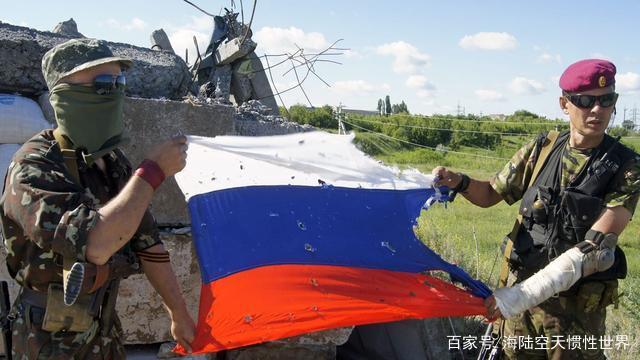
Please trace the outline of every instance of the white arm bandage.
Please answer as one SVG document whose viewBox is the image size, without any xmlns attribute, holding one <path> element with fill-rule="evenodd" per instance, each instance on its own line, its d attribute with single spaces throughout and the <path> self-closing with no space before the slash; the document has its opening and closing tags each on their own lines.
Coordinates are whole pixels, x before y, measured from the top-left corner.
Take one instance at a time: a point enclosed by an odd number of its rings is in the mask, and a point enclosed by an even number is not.
<svg viewBox="0 0 640 360">
<path fill-rule="evenodd" d="M 496 303 L 504 318 L 509 318 L 519 314 L 541 303 L 556 294 L 567 290 L 582 277 L 582 268 L 585 255 L 576 246 L 565 252 L 555 259 L 544 268 L 526 280 L 511 287 L 504 287 L 495 290 L 494 294 Z"/>
</svg>

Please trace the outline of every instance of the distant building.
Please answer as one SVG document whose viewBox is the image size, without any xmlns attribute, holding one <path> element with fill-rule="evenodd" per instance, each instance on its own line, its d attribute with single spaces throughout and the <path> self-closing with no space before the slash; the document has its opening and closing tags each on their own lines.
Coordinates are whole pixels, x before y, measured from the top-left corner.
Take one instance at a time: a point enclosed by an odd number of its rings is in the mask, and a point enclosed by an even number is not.
<svg viewBox="0 0 640 360">
<path fill-rule="evenodd" d="M 508 115 L 502 114 L 490 114 L 486 116 L 490 118 L 493 120 L 499 121 L 503 121 L 506 120 L 507 116 Z"/>
<path fill-rule="evenodd" d="M 371 110 L 348 109 L 343 107 L 341 112 L 348 114 L 353 114 L 369 116 L 373 116 L 380 115 L 379 111 L 374 110 L 370 111 Z M 320 108 L 318 107 L 311 107 L 307 106 L 305 108 L 310 111 Z M 335 106 L 334 109 L 335 111 Z"/>
<path fill-rule="evenodd" d="M 349 109 L 343 108 L 342 111 L 343 113 L 352 114 L 363 115 L 370 116 L 374 116 L 379 115 L 381 114 L 377 111 L 373 110 L 374 111 L 367 110 Z"/>
</svg>

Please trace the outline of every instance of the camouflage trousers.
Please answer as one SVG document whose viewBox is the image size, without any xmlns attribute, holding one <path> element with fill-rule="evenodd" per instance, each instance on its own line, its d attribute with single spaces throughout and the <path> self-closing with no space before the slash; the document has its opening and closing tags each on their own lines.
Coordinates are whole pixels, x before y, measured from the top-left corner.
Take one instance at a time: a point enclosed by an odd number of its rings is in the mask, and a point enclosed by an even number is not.
<svg viewBox="0 0 640 360">
<path fill-rule="evenodd" d="M 111 330 L 106 336 L 102 336 L 99 320 L 94 321 L 89 329 L 83 333 L 62 331 L 53 333 L 42 330 L 41 325 L 43 309 L 33 308 L 29 305 L 19 305 L 15 320 L 12 321 L 12 356 L 13 360 L 34 359 L 86 359 L 90 360 L 117 359 L 126 359 L 123 343 L 121 339 L 122 330 L 118 318 L 114 315 L 114 323 Z"/>
<path fill-rule="evenodd" d="M 617 302 L 618 295 L 617 291 L 618 283 L 616 279 L 609 281 L 597 281 L 584 283 L 577 290 L 574 295 L 554 297 L 516 317 L 503 321 L 503 342 L 504 358 L 509 359 L 550 359 L 554 360 L 565 359 L 606 359 L 603 350 L 600 346 L 600 339 L 605 333 L 606 306 Z"/>
</svg>

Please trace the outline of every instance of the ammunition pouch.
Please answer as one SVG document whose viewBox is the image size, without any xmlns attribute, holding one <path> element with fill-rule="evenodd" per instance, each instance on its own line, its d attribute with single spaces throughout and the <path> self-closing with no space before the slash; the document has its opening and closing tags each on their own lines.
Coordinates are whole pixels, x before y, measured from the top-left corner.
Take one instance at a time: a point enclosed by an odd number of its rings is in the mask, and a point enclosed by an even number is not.
<svg viewBox="0 0 640 360">
<path fill-rule="evenodd" d="M 608 306 L 613 304 L 617 308 L 619 296 L 618 291 L 618 280 L 609 280 L 607 281 L 594 281 L 586 282 L 580 285 L 575 296 L 577 309 L 589 313 L 604 309 Z"/>
<path fill-rule="evenodd" d="M 575 190 L 568 188 L 563 191 L 561 202 L 561 207 L 565 224 L 561 227 L 568 246 L 570 247 L 584 240 L 586 234 L 601 214 L 604 208 L 604 203 L 602 197 L 591 196 Z M 560 248 L 559 253 L 564 251 Z"/>
<path fill-rule="evenodd" d="M 125 255 L 116 254 L 110 259 L 109 263 L 101 268 L 93 264 L 84 263 L 86 271 L 84 273 L 85 279 L 82 279 L 82 290 L 75 301 L 71 304 L 65 304 L 63 285 L 58 283 L 50 283 L 46 293 L 23 287 L 18 299 L 22 303 L 43 310 L 42 329 L 49 332 L 67 331 L 72 332 L 86 332 L 99 317 L 105 317 L 109 318 L 106 322 L 111 326 L 111 314 L 114 310 L 118 289 L 119 279 L 126 277 L 134 273 L 141 272 L 137 263 L 131 263 Z"/>
<path fill-rule="evenodd" d="M 47 300 L 45 313 L 42 325 L 43 330 L 51 332 L 57 332 L 63 330 L 73 332 L 83 332 L 89 329 L 94 319 L 91 309 L 94 302 L 96 300 L 94 296 L 88 294 L 80 295 L 76 302 L 70 306 L 65 305 L 63 301 L 63 288 L 61 284 L 51 283 L 47 292 Z"/>
</svg>

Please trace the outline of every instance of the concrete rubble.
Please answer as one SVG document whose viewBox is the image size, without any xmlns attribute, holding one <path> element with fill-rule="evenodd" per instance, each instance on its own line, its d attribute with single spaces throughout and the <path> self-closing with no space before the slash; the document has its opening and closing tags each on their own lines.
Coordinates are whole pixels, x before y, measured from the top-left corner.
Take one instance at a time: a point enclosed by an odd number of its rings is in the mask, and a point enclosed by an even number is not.
<svg viewBox="0 0 640 360">
<path fill-rule="evenodd" d="M 211 79 L 219 79 L 211 94 L 198 97 L 197 91 L 193 92 L 192 76 L 185 62 L 173 53 L 170 43 L 164 43 L 162 34 L 156 33 L 154 50 L 118 43 L 108 43 L 114 53 L 134 59 L 134 66 L 127 74 L 128 89 L 124 116 L 127 132 L 132 140 L 124 149 L 133 164 L 139 163 L 150 146 L 181 131 L 186 134 L 205 136 L 230 135 L 258 136 L 284 134 L 315 130 L 310 126 L 291 123 L 278 116 L 278 108 L 264 71 L 247 74 L 246 69 L 263 69 L 260 61 L 252 49 L 241 56 L 210 72 Z M 0 23 L 0 63 L 4 65 L 0 77 L 0 92 L 19 93 L 37 100 L 49 122 L 55 125 L 55 116 L 48 99 L 48 93 L 41 72 L 41 59 L 43 54 L 52 47 L 71 38 L 84 36 L 78 31 L 75 21 L 71 19 L 57 25 L 54 33 Z M 190 223 L 184 199 L 174 180 L 170 179 L 159 188 L 152 203 L 152 211 L 163 231 L 161 237 L 171 256 L 171 260 L 192 316 L 196 319 L 201 281 L 189 227 Z M 134 275 L 122 282 L 117 307 L 123 326 L 125 344 L 152 344 L 171 340 L 170 322 L 160 299 L 143 275 Z M 335 359 L 336 345 L 346 342 L 352 328 L 332 330 L 226 352 L 225 359 Z M 245 53 L 248 46 L 237 40 L 238 36 L 247 36 L 247 44 L 252 48 L 251 32 L 236 22 L 230 26 L 229 34 L 233 34 L 234 42 Z M 8 280 L 13 300 L 19 288 L 9 276 L 4 263 L 4 247 L 0 247 L 0 280 Z M 228 92 L 221 95 L 228 97 L 239 93 L 237 87 L 244 87 L 241 106 L 235 107 L 228 101 L 219 101 L 223 85 Z M 158 357 L 171 359 L 170 344 L 164 344 Z M 214 359 L 213 354 L 187 359 Z"/>
<path fill-rule="evenodd" d="M 194 78 L 198 89 L 209 89 L 206 94 L 200 94 L 200 97 L 206 96 L 212 98 L 221 103 L 229 102 L 232 95 L 235 103 L 240 105 L 249 100 L 261 100 L 270 110 L 269 115 L 279 116 L 279 110 L 260 59 L 254 51 L 258 45 L 251 39 L 251 29 L 237 21 L 238 14 L 225 9 L 226 15 L 214 17 L 214 30 L 203 58 L 198 60 L 193 67 Z"/>
<path fill-rule="evenodd" d="M 174 51 L 169 39 L 166 33 L 162 28 L 157 30 L 153 31 L 150 37 L 151 39 L 151 49 L 155 50 L 166 51 L 174 53 Z"/>
<path fill-rule="evenodd" d="M 40 31 L 29 28 L 0 23 L 0 63 L 3 69 L 0 73 L 0 92 L 17 92 L 30 95 L 38 94 L 46 90 L 46 85 L 41 72 L 41 60 L 44 53 L 57 44 L 68 41 L 71 37 L 51 32 Z M 160 52 L 127 44 L 108 42 L 109 46 L 116 55 L 133 59 L 134 65 L 131 70 L 127 72 L 127 95 L 132 97 L 153 98 L 181 99 L 188 93 L 191 83 L 191 75 L 185 62 L 175 54 L 168 52 Z"/>
<path fill-rule="evenodd" d="M 68 20 L 60 23 L 56 25 L 56 27 L 51 31 L 54 33 L 74 38 L 85 38 L 85 36 L 78 31 L 76 22 L 71 18 Z"/>
</svg>

